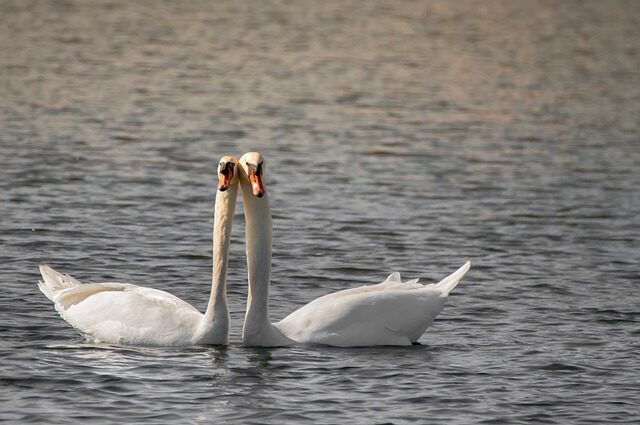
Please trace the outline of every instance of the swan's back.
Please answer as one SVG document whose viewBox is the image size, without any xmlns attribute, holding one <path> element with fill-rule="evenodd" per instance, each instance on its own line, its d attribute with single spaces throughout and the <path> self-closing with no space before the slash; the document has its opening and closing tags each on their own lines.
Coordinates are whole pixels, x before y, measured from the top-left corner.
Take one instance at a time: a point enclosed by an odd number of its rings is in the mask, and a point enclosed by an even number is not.
<svg viewBox="0 0 640 425">
<path fill-rule="evenodd" d="M 61 317 L 79 331 L 88 339 L 95 342 L 144 345 L 189 345 L 193 343 L 193 338 L 202 317 L 199 311 L 179 298 L 167 292 L 126 283 L 109 282 L 83 284 L 69 276 L 61 274 L 46 265 L 40 267 L 44 281 L 39 282 L 40 289 L 54 304 Z"/>
<path fill-rule="evenodd" d="M 423 285 L 414 280 L 402 283 L 399 273 L 395 273 L 382 283 L 344 290 L 320 297 L 292 313 L 276 325 L 286 336 L 298 342 L 327 344 L 341 346 L 409 345 L 417 340 L 443 309 L 447 296 L 469 269 L 469 262 L 436 285 Z"/>
</svg>

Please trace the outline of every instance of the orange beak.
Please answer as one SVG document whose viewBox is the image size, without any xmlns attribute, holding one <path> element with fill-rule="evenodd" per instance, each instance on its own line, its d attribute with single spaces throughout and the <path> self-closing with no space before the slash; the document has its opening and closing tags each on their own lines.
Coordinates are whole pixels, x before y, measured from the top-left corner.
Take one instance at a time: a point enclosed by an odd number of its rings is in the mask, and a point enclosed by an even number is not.
<svg viewBox="0 0 640 425">
<path fill-rule="evenodd" d="M 232 179 L 233 177 L 233 172 L 232 168 L 228 167 L 225 168 L 218 173 L 219 182 L 218 180 L 218 190 L 222 192 L 226 191 L 229 187 Z"/>
<path fill-rule="evenodd" d="M 249 178 L 252 188 L 253 195 L 259 198 L 263 197 L 266 191 L 262 181 L 262 177 L 255 172 L 256 171 L 251 170 L 249 174 Z"/>
</svg>

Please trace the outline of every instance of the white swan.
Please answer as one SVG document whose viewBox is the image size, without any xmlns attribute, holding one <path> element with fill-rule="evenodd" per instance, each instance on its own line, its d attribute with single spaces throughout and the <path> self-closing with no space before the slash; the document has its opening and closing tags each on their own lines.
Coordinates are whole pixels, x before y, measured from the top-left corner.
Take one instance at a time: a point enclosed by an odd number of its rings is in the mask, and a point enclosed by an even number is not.
<svg viewBox="0 0 640 425">
<path fill-rule="evenodd" d="M 54 304 L 61 317 L 84 335 L 90 341 L 104 343 L 167 346 L 178 346 L 208 344 L 215 345 L 224 345 L 228 344 L 229 318 L 226 295 L 226 276 L 230 237 L 238 189 L 237 161 L 234 157 L 224 156 L 218 166 L 219 183 L 215 203 L 213 247 L 213 270 L 211 294 L 205 314 L 200 313 L 196 308 L 168 292 L 127 283 L 81 283 L 70 276 L 61 274 L 46 265 L 41 265 L 40 270 L 44 281 L 39 282 L 39 288 Z"/>
<path fill-rule="evenodd" d="M 272 324 L 269 319 L 268 298 L 271 269 L 271 216 L 266 189 L 263 181 L 264 163 L 260 153 L 250 152 L 240 158 L 240 183 L 242 188 L 246 227 L 245 231 L 249 287 L 247 307 L 242 338 L 244 346 L 283 346 L 298 343 L 313 343 L 344 347 L 384 345 L 410 345 L 418 340 L 442 309 L 447 297 L 470 267 L 469 261 L 455 272 L 437 284 L 423 285 L 414 280 L 402 283 L 398 273 L 393 273 L 383 283 L 344 290 L 320 297 L 295 311 L 278 323 Z"/>
</svg>

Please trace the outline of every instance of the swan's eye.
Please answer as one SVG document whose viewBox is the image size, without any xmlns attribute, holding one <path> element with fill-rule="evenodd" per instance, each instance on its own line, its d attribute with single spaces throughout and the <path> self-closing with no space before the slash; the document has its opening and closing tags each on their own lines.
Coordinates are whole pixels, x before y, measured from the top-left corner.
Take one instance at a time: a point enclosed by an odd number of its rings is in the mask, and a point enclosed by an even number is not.
<svg viewBox="0 0 640 425">
<path fill-rule="evenodd" d="M 221 163 L 221 167 L 219 173 L 225 176 L 229 175 L 229 174 L 233 173 L 234 168 L 234 164 L 232 163 Z"/>
</svg>

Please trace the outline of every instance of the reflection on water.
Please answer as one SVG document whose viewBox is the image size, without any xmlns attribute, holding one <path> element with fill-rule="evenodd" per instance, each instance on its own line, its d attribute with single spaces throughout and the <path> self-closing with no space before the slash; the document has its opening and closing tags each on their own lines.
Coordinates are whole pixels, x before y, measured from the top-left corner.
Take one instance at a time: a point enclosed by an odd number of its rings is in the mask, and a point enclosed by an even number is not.
<svg viewBox="0 0 640 425">
<path fill-rule="evenodd" d="M 465 0 L 456 2 L 238 2 L 0 1 L 0 69 L 0 261 L 3 265 L 0 325 L 0 420 L 17 422 L 91 422 L 406 423 L 425 418 L 444 423 L 631 422 L 638 416 L 636 361 L 638 326 L 638 227 L 640 79 L 638 60 L 640 3 L 633 1 L 510 2 Z M 230 258 L 229 295 L 233 323 L 230 348 L 161 349 L 86 345 L 56 314 L 48 300 L 36 290 L 37 264 L 46 262 L 81 279 L 128 281 L 169 291 L 203 309 L 208 299 L 215 164 L 220 156 L 258 149 L 264 154 L 274 219 L 274 258 L 271 314 L 274 322 L 318 295 L 356 285 L 381 281 L 392 271 L 436 282 L 470 258 L 474 266 L 418 347 L 338 350 L 321 346 L 247 350 L 239 346 L 246 294 L 242 208 L 238 209 Z"/>
</svg>

